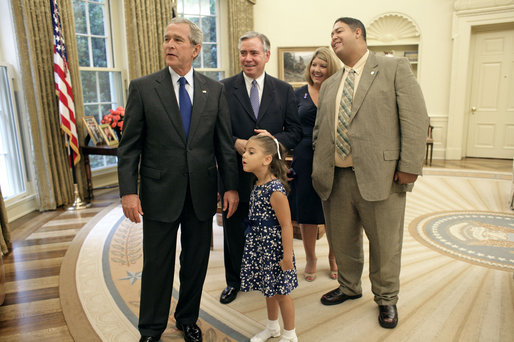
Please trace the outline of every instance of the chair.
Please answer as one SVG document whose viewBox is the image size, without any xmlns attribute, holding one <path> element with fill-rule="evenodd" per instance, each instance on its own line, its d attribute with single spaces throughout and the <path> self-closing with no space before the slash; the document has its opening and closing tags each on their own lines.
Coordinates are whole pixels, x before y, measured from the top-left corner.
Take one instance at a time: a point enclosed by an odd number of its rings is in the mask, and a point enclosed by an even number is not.
<svg viewBox="0 0 514 342">
<path fill-rule="evenodd" d="M 426 166 L 429 162 L 430 167 L 432 163 L 433 145 L 434 141 L 432 136 L 433 126 L 429 124 L 427 129 L 426 148 L 426 155 L 425 162 Z"/>
</svg>

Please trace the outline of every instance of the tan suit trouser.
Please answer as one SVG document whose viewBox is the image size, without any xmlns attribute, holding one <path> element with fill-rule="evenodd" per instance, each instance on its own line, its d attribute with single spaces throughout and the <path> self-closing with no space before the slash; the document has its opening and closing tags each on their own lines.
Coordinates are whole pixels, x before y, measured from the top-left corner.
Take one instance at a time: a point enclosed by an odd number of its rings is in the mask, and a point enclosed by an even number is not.
<svg viewBox="0 0 514 342">
<path fill-rule="evenodd" d="M 385 201 L 365 201 L 360 194 L 354 173 L 351 168 L 336 168 L 332 192 L 327 201 L 322 201 L 325 214 L 327 236 L 335 255 L 339 271 L 338 280 L 344 294 L 351 295 L 362 294 L 361 281 L 364 261 L 363 248 L 363 227 L 369 242 L 369 266 L 370 278 L 375 301 L 379 305 L 392 305 L 397 303 L 399 290 L 399 279 L 401 260 L 406 193 L 392 193 Z"/>
</svg>

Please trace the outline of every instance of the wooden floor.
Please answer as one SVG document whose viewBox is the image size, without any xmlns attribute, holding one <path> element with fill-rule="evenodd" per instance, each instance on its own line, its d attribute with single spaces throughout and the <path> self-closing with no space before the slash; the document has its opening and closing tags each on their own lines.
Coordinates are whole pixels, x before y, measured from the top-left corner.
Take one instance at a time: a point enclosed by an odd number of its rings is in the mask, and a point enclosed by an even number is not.
<svg viewBox="0 0 514 342">
<path fill-rule="evenodd" d="M 0 308 L 0 338 L 1 342 L 14 341 L 73 341 L 68 331 L 61 307 L 59 296 L 59 275 L 62 261 L 68 247 L 78 231 L 94 216 L 105 207 L 114 202 L 119 200 L 117 189 L 95 193 L 94 207 L 79 211 L 65 211 L 61 209 L 44 213 L 34 212 L 11 223 L 10 226 L 13 243 L 13 252 L 4 258 L 6 285 L 6 295 L 4 303 Z"/>
<path fill-rule="evenodd" d="M 9 224 L 13 241 L 13 252 L 8 256 L 4 258 L 6 277 L 6 296 L 4 305 L 0 307 L 0 338 L 1 342 L 14 341 L 73 341 L 69 333 L 62 312 L 59 297 L 59 274 L 62 260 L 68 247 L 76 234 L 89 220 L 105 207 L 119 200 L 116 189 L 95 192 L 96 197 L 92 208 L 75 212 L 67 212 L 63 210 L 41 213 L 34 212 Z M 431 168 L 469 169 L 487 171 L 512 172 L 512 160 L 500 160 L 468 158 L 460 161 L 433 161 Z"/>
</svg>

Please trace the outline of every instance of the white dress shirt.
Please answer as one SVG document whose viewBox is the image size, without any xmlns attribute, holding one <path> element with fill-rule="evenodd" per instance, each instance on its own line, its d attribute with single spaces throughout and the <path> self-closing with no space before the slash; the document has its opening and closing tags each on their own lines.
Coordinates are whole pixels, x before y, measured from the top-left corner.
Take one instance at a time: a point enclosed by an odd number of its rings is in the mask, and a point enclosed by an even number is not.
<svg viewBox="0 0 514 342">
<path fill-rule="evenodd" d="M 187 81 L 186 85 L 185 86 L 186 90 L 190 97 L 191 103 L 192 105 L 193 103 L 194 88 L 193 73 L 193 68 L 191 68 L 189 72 L 185 75 L 184 76 Z M 179 96 L 179 90 L 180 86 L 179 79 L 181 76 L 176 73 L 170 66 L 169 69 L 177 101 L 180 109 Z"/>
<path fill-rule="evenodd" d="M 257 85 L 259 96 L 259 105 L 262 101 L 262 97 L 264 84 L 265 73 L 263 71 L 262 75 L 255 79 L 257 83 Z M 252 85 L 253 79 L 249 77 L 243 72 L 243 74 L 247 91 L 249 98 Z"/>
</svg>

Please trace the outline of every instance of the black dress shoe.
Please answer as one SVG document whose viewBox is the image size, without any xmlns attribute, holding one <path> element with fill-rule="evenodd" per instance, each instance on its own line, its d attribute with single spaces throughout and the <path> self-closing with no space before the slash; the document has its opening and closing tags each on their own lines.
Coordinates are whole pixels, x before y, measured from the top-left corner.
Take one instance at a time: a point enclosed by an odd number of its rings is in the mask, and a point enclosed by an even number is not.
<svg viewBox="0 0 514 342">
<path fill-rule="evenodd" d="M 340 288 L 331 291 L 325 294 L 321 297 L 321 303 L 325 305 L 334 305 L 342 303 L 347 300 L 352 299 L 356 299 L 362 297 L 362 295 L 361 294 L 350 296 L 352 295 L 347 295 L 342 292 Z"/>
<path fill-rule="evenodd" d="M 141 336 L 139 342 L 156 342 L 160 340 L 160 336 Z"/>
<path fill-rule="evenodd" d="M 379 305 L 379 317 L 378 315 L 379 324 L 384 328 L 392 329 L 396 327 L 398 322 L 398 314 L 396 305 Z"/>
<path fill-rule="evenodd" d="M 220 302 L 223 304 L 227 304 L 232 302 L 237 297 L 237 293 L 240 291 L 234 287 L 228 286 L 222 291 L 220 298 Z"/>
<path fill-rule="evenodd" d="M 184 332 L 184 340 L 187 342 L 198 342 L 202 341 L 202 333 L 199 327 L 195 324 L 181 324 L 180 322 L 176 322 L 176 327 L 180 330 Z"/>
</svg>

